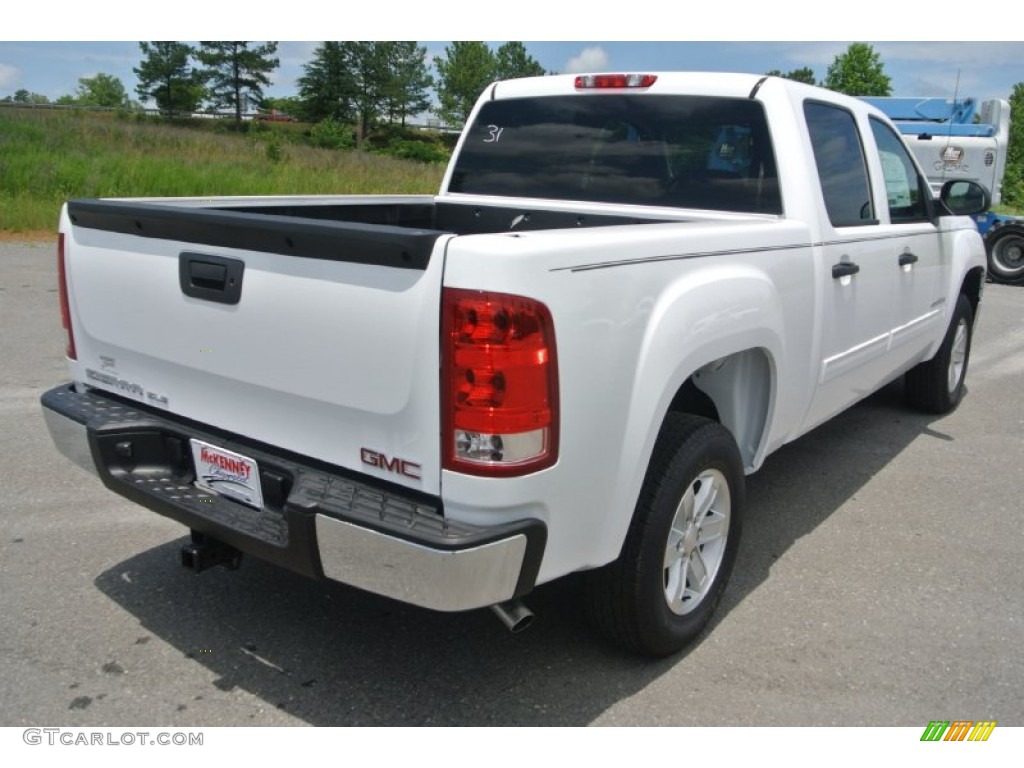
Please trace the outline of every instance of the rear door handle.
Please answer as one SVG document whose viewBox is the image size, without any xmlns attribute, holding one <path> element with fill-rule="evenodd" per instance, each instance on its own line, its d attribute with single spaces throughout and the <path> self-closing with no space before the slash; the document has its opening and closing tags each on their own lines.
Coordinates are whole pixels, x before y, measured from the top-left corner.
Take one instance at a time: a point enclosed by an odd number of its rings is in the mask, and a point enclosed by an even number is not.
<svg viewBox="0 0 1024 768">
<path fill-rule="evenodd" d="M 853 275 L 860 271 L 859 265 L 851 262 L 841 262 L 832 266 L 832 278 L 837 279 Z"/>
<path fill-rule="evenodd" d="M 908 266 L 915 263 L 920 259 L 914 254 L 909 252 L 905 252 L 899 256 L 898 263 L 900 267 Z"/>
<path fill-rule="evenodd" d="M 232 305 L 237 304 L 240 300 L 245 263 L 239 259 L 196 253 L 182 252 L 179 257 L 179 276 L 180 288 L 185 295 L 207 301 Z"/>
</svg>

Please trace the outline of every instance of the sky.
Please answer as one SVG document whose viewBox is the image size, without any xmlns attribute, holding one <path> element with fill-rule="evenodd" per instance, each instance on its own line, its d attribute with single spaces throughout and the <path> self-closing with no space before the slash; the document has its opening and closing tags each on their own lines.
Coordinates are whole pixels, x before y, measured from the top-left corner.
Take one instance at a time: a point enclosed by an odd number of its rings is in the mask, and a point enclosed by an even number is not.
<svg viewBox="0 0 1024 768">
<path fill-rule="evenodd" d="M 590 71 L 658 71 L 677 70 L 763 72 L 773 69 L 786 71 L 809 66 L 819 80 L 825 77 L 829 64 L 846 49 L 849 41 L 833 42 L 613 42 L 605 41 L 543 42 L 525 41 L 528 52 L 547 69 L 567 73 Z M 952 96 L 957 87 L 960 95 L 983 99 L 1008 97 L 1016 82 L 1024 82 L 1024 42 L 880 42 L 867 40 L 878 53 L 892 82 L 894 96 Z M 133 97 L 137 80 L 131 69 L 138 66 L 142 57 L 137 41 L 114 42 L 0 42 L 0 98 L 22 88 L 45 95 L 52 100 L 75 91 L 79 79 L 102 72 L 119 77 Z M 265 90 L 266 96 L 295 96 L 297 78 L 303 74 L 302 65 L 309 61 L 318 42 L 280 42 L 278 52 L 281 65 L 272 75 L 273 85 Z M 421 41 L 430 57 L 443 56 L 447 42 Z"/>
<path fill-rule="evenodd" d="M 141 5 L 135 0 L 93 0 L 81 19 L 74 15 L 80 5 L 51 0 L 37 11 L 23 10 L 18 18 L 9 12 L 0 34 L 0 98 L 22 88 L 53 98 L 74 93 L 79 79 L 103 72 L 120 78 L 133 98 L 136 79 L 131 69 L 142 61 L 137 40 L 246 37 L 279 40 L 280 65 L 265 96 L 295 96 L 296 81 L 324 33 L 349 39 L 419 39 L 431 58 L 443 55 L 447 42 L 428 38 L 484 39 L 500 36 L 524 41 L 530 54 L 549 70 L 561 72 L 698 70 L 758 73 L 811 67 L 820 81 L 831 63 L 853 41 L 869 42 L 880 55 L 896 96 L 972 96 L 980 100 L 1008 97 L 1016 83 L 1024 82 L 1024 42 L 971 40 L 972 34 L 993 34 L 993 18 L 1020 19 L 1020 8 L 1008 0 L 987 0 L 985 20 L 973 21 L 964 2 L 931 1 L 924 12 L 915 4 L 860 0 L 830 18 L 809 15 L 806 3 L 733 0 L 727 4 L 692 5 L 649 0 L 640 5 L 574 2 L 561 16 L 551 0 L 517 0 L 507 5 L 497 0 L 432 0 L 428 3 L 396 0 L 383 3 L 308 4 L 309 0 L 253 4 L 246 17 L 205 0 L 176 0 L 174 14 L 166 13 L 168 6 Z M 686 40 L 655 42 L 646 40 L 669 31 Z M 851 39 L 826 42 L 838 32 Z M 959 37 L 961 41 L 936 41 L 944 37 Z M 593 41 L 573 39 L 584 36 L 600 38 Z"/>
</svg>

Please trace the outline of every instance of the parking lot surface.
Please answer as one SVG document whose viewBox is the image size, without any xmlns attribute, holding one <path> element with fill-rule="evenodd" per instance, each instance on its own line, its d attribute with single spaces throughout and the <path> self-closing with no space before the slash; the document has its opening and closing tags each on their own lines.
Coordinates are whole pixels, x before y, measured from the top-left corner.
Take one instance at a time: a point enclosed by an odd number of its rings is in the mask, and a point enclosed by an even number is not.
<svg viewBox="0 0 1024 768">
<path fill-rule="evenodd" d="M 748 481 L 747 521 L 736 570 L 710 632 L 682 655 L 654 663 L 623 654 L 598 639 L 584 619 L 573 578 L 539 588 L 526 601 L 538 618 L 524 634 L 509 635 L 488 610 L 456 615 L 435 614 L 338 585 L 313 582 L 250 558 L 237 573 L 216 569 L 196 577 L 177 563 L 188 530 L 115 496 L 56 452 L 45 429 L 37 398 L 65 378 L 53 243 L 0 245 L 0 725 L 589 725 L 927 725 L 930 720 L 984 719 L 1024 726 L 1024 461 L 1024 288 L 986 285 L 963 404 L 940 419 L 904 409 L 901 384 L 894 384 L 775 454 Z"/>
</svg>

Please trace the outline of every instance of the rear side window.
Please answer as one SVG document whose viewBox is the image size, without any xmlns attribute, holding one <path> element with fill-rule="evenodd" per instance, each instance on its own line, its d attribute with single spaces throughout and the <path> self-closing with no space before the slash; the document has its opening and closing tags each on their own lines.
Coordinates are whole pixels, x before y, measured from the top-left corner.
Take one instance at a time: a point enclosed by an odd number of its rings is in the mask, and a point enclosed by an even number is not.
<svg viewBox="0 0 1024 768">
<path fill-rule="evenodd" d="M 897 135 L 887 125 L 871 117 L 870 124 L 878 148 L 883 176 L 885 181 L 890 221 L 894 223 L 917 222 L 927 220 L 926 196 L 930 193 L 925 181 L 921 178 L 907 150 Z"/>
<path fill-rule="evenodd" d="M 817 102 L 805 102 L 804 111 L 827 212 L 833 226 L 840 227 L 877 224 L 873 208 L 868 175 L 863 148 L 853 115 L 844 109 Z"/>
<path fill-rule="evenodd" d="M 782 214 L 774 154 L 762 105 L 748 99 L 604 93 L 491 101 L 485 104 L 467 133 L 449 187 L 450 192 L 709 209 L 725 211 Z"/>
</svg>

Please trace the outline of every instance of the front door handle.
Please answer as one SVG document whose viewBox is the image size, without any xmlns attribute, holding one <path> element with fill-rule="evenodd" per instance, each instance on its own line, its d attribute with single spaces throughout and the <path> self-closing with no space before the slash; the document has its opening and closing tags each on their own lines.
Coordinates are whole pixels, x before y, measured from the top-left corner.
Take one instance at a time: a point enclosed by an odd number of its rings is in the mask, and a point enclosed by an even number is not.
<svg viewBox="0 0 1024 768">
<path fill-rule="evenodd" d="M 908 252 L 904 252 L 906 253 L 901 254 L 898 261 L 899 266 L 902 267 L 911 265 L 915 263 L 919 260 L 915 254 Z"/>
<path fill-rule="evenodd" d="M 859 265 L 851 262 L 841 262 L 832 266 L 832 278 L 837 279 L 853 275 L 860 271 Z"/>
</svg>

